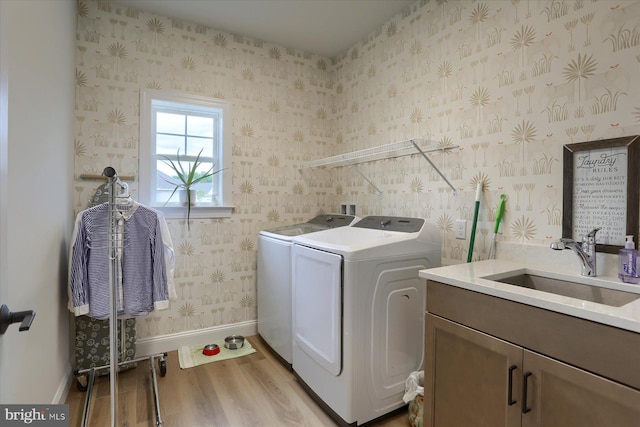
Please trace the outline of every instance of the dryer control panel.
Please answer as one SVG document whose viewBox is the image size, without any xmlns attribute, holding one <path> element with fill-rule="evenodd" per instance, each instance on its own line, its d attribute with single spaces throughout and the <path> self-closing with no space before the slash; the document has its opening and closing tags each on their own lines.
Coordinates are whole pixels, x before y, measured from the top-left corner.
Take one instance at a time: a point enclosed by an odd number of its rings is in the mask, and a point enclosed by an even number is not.
<svg viewBox="0 0 640 427">
<path fill-rule="evenodd" d="M 352 227 L 356 227 L 381 230 L 411 233 L 420 231 L 425 221 L 423 218 L 400 217 L 380 216 L 367 216 L 352 226 Z"/>
</svg>

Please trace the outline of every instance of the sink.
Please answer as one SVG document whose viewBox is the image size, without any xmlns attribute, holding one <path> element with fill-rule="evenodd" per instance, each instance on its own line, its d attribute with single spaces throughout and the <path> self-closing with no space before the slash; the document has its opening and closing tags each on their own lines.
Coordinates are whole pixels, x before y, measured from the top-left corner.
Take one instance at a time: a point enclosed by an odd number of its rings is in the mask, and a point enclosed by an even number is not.
<svg viewBox="0 0 640 427">
<path fill-rule="evenodd" d="M 519 272 L 509 275 L 499 275 L 484 277 L 486 279 L 521 287 L 583 300 L 615 307 L 620 307 L 640 298 L 639 294 L 576 282 L 537 274 Z"/>
</svg>

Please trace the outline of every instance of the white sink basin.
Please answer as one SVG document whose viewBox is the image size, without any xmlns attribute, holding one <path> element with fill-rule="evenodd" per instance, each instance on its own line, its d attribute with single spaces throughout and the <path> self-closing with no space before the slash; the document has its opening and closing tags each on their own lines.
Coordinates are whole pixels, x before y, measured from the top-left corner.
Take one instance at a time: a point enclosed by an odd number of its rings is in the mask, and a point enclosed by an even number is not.
<svg viewBox="0 0 640 427">
<path fill-rule="evenodd" d="M 482 277 L 484 279 L 508 284 L 524 288 L 534 289 L 539 291 L 578 299 L 606 305 L 614 307 L 620 307 L 640 298 L 639 294 L 582 283 L 572 280 L 566 280 L 551 276 L 541 272 L 529 272 L 520 270 Z"/>
</svg>

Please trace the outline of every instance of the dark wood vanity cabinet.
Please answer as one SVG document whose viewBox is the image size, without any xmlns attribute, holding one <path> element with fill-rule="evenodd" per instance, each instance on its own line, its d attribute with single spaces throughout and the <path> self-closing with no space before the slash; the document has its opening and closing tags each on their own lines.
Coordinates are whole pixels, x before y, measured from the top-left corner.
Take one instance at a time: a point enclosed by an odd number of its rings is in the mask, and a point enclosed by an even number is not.
<svg viewBox="0 0 640 427">
<path fill-rule="evenodd" d="M 640 334 L 613 328 L 627 338 L 614 347 L 600 348 L 612 342 L 608 337 L 604 343 L 597 341 L 610 332 L 607 326 L 439 283 L 429 281 L 427 287 L 427 302 L 425 352 L 425 427 L 499 427 L 503 426 L 586 427 L 640 427 L 640 387 L 634 382 L 639 381 L 640 359 L 636 353 L 640 352 Z M 577 354 L 588 342 L 594 348 L 591 355 Z M 610 363 L 628 363 L 611 370 Z M 617 377 L 614 381 L 605 375 Z"/>
</svg>

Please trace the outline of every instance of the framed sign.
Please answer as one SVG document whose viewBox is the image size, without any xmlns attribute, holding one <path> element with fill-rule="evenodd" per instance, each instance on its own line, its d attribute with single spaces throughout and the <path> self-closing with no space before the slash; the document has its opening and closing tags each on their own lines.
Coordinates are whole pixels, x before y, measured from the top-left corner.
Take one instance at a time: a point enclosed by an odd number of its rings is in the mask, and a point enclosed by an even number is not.
<svg viewBox="0 0 640 427">
<path fill-rule="evenodd" d="M 626 235 L 634 235 L 634 241 L 638 243 L 640 175 L 640 135 L 564 145 L 563 162 L 564 167 L 563 182 L 563 237 L 568 237 L 580 242 L 585 235 L 595 228 L 601 228 L 596 237 L 596 250 L 602 252 L 617 253 L 624 245 Z"/>
</svg>

